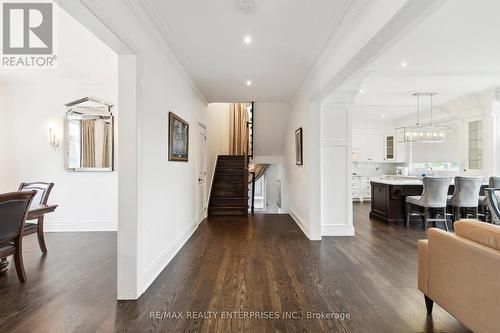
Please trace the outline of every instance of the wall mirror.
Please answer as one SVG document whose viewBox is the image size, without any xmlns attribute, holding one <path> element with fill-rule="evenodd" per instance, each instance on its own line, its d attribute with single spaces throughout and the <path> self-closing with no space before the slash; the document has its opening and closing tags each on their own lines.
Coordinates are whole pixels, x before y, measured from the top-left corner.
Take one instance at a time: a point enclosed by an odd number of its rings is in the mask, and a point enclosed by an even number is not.
<svg viewBox="0 0 500 333">
<path fill-rule="evenodd" d="M 101 171 L 105 172 L 113 171 L 113 155 L 114 149 L 113 116 L 111 112 L 112 105 L 107 104 L 89 97 L 86 97 L 66 104 L 67 110 L 65 117 L 65 166 L 67 171 Z"/>
</svg>

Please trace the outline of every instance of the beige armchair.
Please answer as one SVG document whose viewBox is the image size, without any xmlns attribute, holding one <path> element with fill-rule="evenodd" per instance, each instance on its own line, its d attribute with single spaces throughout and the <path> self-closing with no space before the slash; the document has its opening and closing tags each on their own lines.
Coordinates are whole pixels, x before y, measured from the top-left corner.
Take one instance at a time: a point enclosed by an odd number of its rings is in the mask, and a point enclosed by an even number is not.
<svg viewBox="0 0 500 333">
<path fill-rule="evenodd" d="M 455 234 L 432 228 L 428 230 L 428 240 L 420 240 L 418 244 L 419 261 L 418 266 L 418 287 L 424 293 L 428 314 L 431 315 L 434 301 L 435 302 L 474 332 L 500 332 L 500 226 L 492 225 L 475 221 L 462 220 L 455 223 Z"/>
</svg>

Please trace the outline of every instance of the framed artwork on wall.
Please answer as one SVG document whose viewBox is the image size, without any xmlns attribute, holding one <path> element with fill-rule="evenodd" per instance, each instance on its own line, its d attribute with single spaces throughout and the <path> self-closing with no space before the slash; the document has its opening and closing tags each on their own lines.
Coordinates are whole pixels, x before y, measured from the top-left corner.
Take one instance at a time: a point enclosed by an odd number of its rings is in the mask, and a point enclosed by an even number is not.
<svg viewBox="0 0 500 333">
<path fill-rule="evenodd" d="M 188 161 L 189 143 L 189 124 L 185 121 L 173 113 L 173 112 L 169 112 L 169 119 L 168 152 L 168 161 L 179 161 L 186 162 Z"/>
<path fill-rule="evenodd" d="M 296 165 L 303 165 L 303 131 L 302 126 L 295 131 L 295 151 L 296 161 Z"/>
</svg>

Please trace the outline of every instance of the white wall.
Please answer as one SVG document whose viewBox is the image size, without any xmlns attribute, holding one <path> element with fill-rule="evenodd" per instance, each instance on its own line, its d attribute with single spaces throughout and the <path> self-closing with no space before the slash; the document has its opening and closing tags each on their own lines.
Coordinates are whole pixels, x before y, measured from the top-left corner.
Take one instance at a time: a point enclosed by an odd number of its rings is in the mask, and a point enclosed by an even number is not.
<svg viewBox="0 0 500 333">
<path fill-rule="evenodd" d="M 288 125 L 288 117 L 290 113 L 291 106 L 287 103 L 262 103 L 256 102 L 254 105 L 255 109 L 254 114 L 255 119 L 254 146 L 254 156 L 282 156 L 285 145 L 286 132 Z"/>
<path fill-rule="evenodd" d="M 140 136 L 141 146 L 139 154 L 139 219 L 142 229 L 142 289 L 147 288 L 175 254 L 179 248 L 205 216 L 198 216 L 197 193 L 198 121 L 205 122 L 205 105 L 193 92 L 176 70 L 161 54 L 151 42 L 144 41 L 141 46 L 143 53 L 141 78 L 144 83 L 140 92 L 142 96 L 140 104 Z M 168 111 L 172 111 L 190 124 L 189 142 L 190 142 L 189 162 L 168 162 L 167 130 L 168 122 Z"/>
<path fill-rule="evenodd" d="M 277 203 L 279 198 L 279 194 L 282 190 L 282 181 L 281 166 L 278 164 L 271 164 L 266 171 L 265 175 L 266 205 L 266 212 L 271 213 L 278 213 L 282 212 L 282 209 L 278 207 Z"/>
<path fill-rule="evenodd" d="M 63 120 L 66 109 L 64 104 L 82 97 L 91 96 L 113 104 L 117 103 L 117 55 L 64 11 L 55 6 L 55 14 L 60 27 L 65 27 L 56 31 L 59 45 L 57 50 L 58 60 L 57 68 L 37 71 L 13 69 L 3 71 L 0 76 L 2 91 L 0 98 L 0 123 L 2 135 L 1 155 L 4 162 L 0 162 L 1 167 L 0 192 L 16 191 L 20 182 L 43 181 L 56 183 L 49 202 L 60 205 L 54 213 L 47 215 L 45 231 L 117 230 L 117 172 L 101 173 L 82 173 L 68 172 L 64 170 Z M 55 128 L 60 145 L 55 151 L 48 143 L 49 126 Z M 113 113 L 118 116 L 118 110 L 115 106 Z"/>
<path fill-rule="evenodd" d="M 285 138 L 285 147 L 283 159 L 284 165 L 284 177 L 286 180 L 285 189 L 287 196 L 288 211 L 303 231 L 305 235 L 311 238 L 311 225 L 313 225 L 309 212 L 309 203 L 317 194 L 319 197 L 319 188 L 317 183 L 312 181 L 310 176 L 316 171 L 319 177 L 319 164 L 311 159 L 312 149 L 315 148 L 310 138 L 314 132 L 319 133 L 319 122 L 311 124 L 311 117 L 317 117 L 319 112 L 318 104 L 311 103 L 307 96 L 302 95 L 292 104 L 289 116 L 288 125 Z M 295 156 L 295 132 L 300 126 L 303 130 L 303 165 L 296 165 Z M 312 193 L 310 186 L 317 186 Z"/>
<path fill-rule="evenodd" d="M 207 146 L 208 150 L 207 159 L 207 201 L 209 197 L 214 174 L 217 155 L 225 155 L 229 154 L 229 121 L 230 103 L 209 103 L 207 109 L 207 124 L 208 128 L 207 133 Z"/>
</svg>

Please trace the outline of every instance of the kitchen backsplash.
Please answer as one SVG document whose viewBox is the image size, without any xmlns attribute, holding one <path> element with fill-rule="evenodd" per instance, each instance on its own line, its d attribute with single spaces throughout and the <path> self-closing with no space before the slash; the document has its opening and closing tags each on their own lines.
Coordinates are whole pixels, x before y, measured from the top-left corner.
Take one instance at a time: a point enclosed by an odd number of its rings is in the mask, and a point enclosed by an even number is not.
<svg viewBox="0 0 500 333">
<path fill-rule="evenodd" d="M 370 177 L 384 175 L 392 175 L 396 174 L 396 166 L 402 166 L 405 164 L 385 163 L 367 163 L 353 162 L 352 169 L 352 173 L 361 176 Z"/>
</svg>

